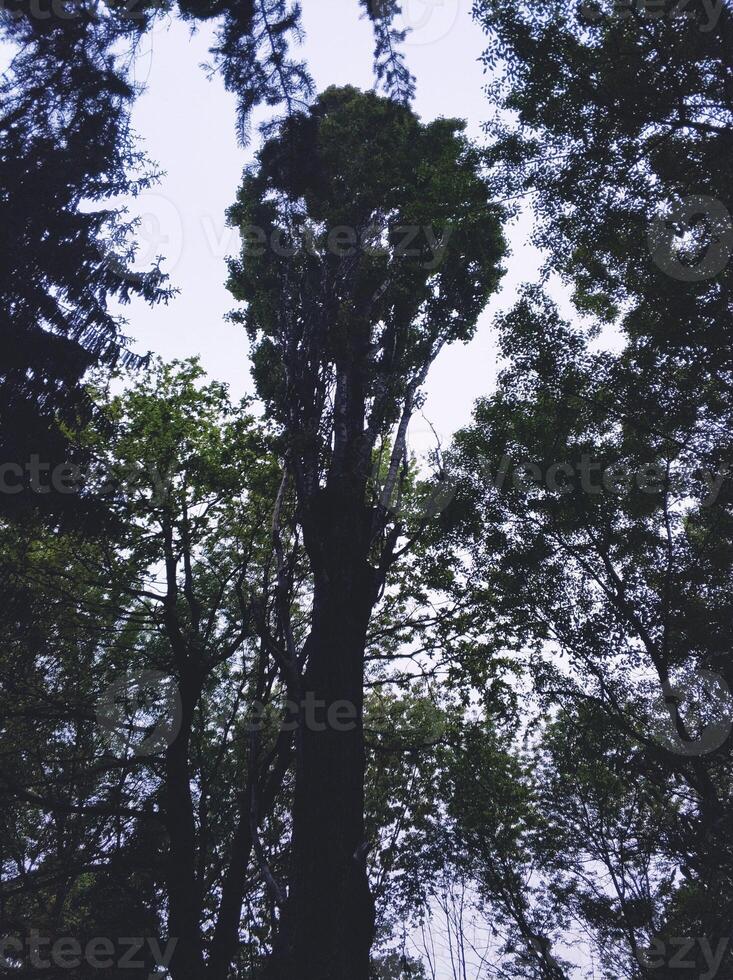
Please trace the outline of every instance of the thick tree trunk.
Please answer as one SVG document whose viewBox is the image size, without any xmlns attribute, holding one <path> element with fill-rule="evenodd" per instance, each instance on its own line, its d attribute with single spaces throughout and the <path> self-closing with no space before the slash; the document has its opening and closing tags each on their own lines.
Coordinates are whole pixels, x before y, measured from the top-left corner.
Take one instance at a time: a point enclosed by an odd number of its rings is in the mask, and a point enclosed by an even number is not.
<svg viewBox="0 0 733 980">
<path fill-rule="evenodd" d="M 370 947 L 373 940 L 374 912 L 367 879 L 364 821 L 364 794 L 363 681 L 366 632 L 374 598 L 373 575 L 366 562 L 357 524 L 344 520 L 341 534 L 332 523 L 326 536 L 326 571 L 316 577 L 309 659 L 304 681 L 297 749 L 290 891 L 269 976 L 282 980 L 368 980 Z"/>
</svg>

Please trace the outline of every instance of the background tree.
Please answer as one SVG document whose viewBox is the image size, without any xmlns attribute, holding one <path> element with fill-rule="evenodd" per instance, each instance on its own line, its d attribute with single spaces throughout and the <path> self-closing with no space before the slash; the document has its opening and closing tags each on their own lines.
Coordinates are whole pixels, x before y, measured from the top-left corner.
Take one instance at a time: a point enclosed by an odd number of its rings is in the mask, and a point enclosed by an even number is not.
<svg viewBox="0 0 733 980">
<path fill-rule="evenodd" d="M 64 463 L 67 445 L 62 426 L 76 426 L 91 406 L 81 381 L 90 366 L 139 363 L 126 349 L 122 320 L 109 308 L 115 300 L 124 303 L 137 294 L 155 303 L 169 296 L 160 267 L 139 274 L 130 269 L 133 251 L 128 242 L 129 222 L 108 202 L 113 196 L 138 192 L 154 178 L 129 134 L 129 109 L 135 91 L 127 79 L 124 54 L 113 50 L 115 44 L 134 45 L 146 21 L 127 19 L 122 32 L 110 19 L 100 19 L 89 4 L 72 5 L 67 17 L 34 16 L 34 5 L 10 3 L 2 9 L 2 28 L 18 50 L 0 86 L 0 104 L 3 262 L 0 277 L 0 309 L 4 347 L 0 393 L 3 432 L 0 454 L 3 462 L 24 466 L 35 452 L 44 463 Z M 2 494 L 5 507 L 25 502 L 26 495 Z M 35 496 L 36 503 L 65 503 L 54 493 L 45 501 Z"/>
<path fill-rule="evenodd" d="M 160 939 L 167 918 L 167 935 L 177 939 L 171 966 L 173 977 L 225 977 L 239 952 L 244 893 L 261 885 L 258 857 L 261 823 L 270 818 L 287 769 L 291 736 L 272 723 L 255 724 L 256 708 L 277 700 L 276 674 L 257 644 L 259 618 L 267 615 L 268 519 L 279 474 L 264 437 L 245 407 L 230 406 L 224 386 L 201 384 L 202 370 L 191 363 L 169 367 L 155 364 L 126 395 L 97 402 L 106 422 L 104 434 L 89 429 L 83 439 L 97 467 L 89 480 L 111 516 L 115 537 L 96 537 L 77 529 L 56 537 L 37 528 L 6 527 L 6 553 L 19 589 L 29 591 L 44 610 L 32 634 L 19 626 L 9 632 L 2 673 L 4 692 L 15 708 L 4 721 L 2 783 L 5 802 L 4 907 L 17 937 L 46 925 L 51 937 L 76 934 L 75 910 L 88 908 L 90 928 L 112 927 L 93 906 L 94 896 L 120 891 L 131 867 L 143 875 L 130 890 L 131 901 L 142 902 L 148 918 L 139 919 L 141 934 Z M 53 921 L 37 918 L 32 908 L 53 887 L 57 894 Z M 110 935 L 129 936 L 136 914 L 126 905 L 129 926 Z"/>
<path fill-rule="evenodd" d="M 169 952 L 172 977 L 200 977 L 259 976 L 273 940 L 277 909 L 290 857 L 294 691 L 279 676 L 288 643 L 281 627 L 283 603 L 298 643 L 306 634 L 312 585 L 289 498 L 277 497 L 281 476 L 271 438 L 242 405 L 231 405 L 224 386 L 207 382 L 196 363 L 153 364 L 122 394 L 111 398 L 103 386 L 91 392 L 106 425 L 78 436 L 95 465 L 84 475 L 109 518 L 101 535 L 75 526 L 56 533 L 31 520 L 3 524 L 2 548 L 8 574 L 3 621 L 7 641 L 0 666 L 0 683 L 6 707 L 0 727 L 0 768 L 3 934 L 27 944 L 17 969 L 33 972 L 28 945 L 34 930 L 47 942 L 70 936 L 83 947 L 95 936 L 115 944 L 109 976 L 122 975 L 120 937 L 140 936 Z M 410 589 L 398 581 L 374 621 L 369 638 L 370 675 L 375 683 L 367 728 L 369 763 L 366 832 L 373 845 L 369 866 L 379 913 L 379 941 L 387 956 L 414 902 L 418 873 L 412 853 L 431 823 L 429 802 L 435 795 L 433 762 L 440 725 L 431 694 L 395 667 Z M 288 582 L 278 579 L 270 522 L 278 498 L 279 547 L 287 541 Z M 148 945 L 135 960 L 146 976 L 156 967 Z M 96 969 L 84 960 L 81 974 L 91 976 Z"/>
<path fill-rule="evenodd" d="M 536 217 L 535 242 L 546 250 L 548 268 L 560 274 L 572 290 L 577 310 L 619 330 L 638 373 L 632 399 L 623 388 L 608 398 L 609 419 L 634 418 L 651 432 L 684 422 L 698 452 L 698 464 L 719 473 L 731 460 L 731 286 L 733 243 L 730 148 L 733 137 L 733 95 L 730 82 L 733 22 L 727 2 L 708 10 L 702 3 L 628 6 L 554 3 L 504 5 L 488 1 L 476 5 L 476 15 L 492 40 L 484 59 L 496 78 L 490 90 L 498 111 L 487 127 L 497 183 L 515 199 L 526 195 Z"/>
<path fill-rule="evenodd" d="M 609 420 L 608 405 L 621 390 L 630 398 L 639 378 L 633 356 L 590 352 L 581 331 L 571 329 L 542 295 L 532 290 L 502 322 L 503 349 L 510 362 L 495 396 L 478 404 L 474 424 L 457 437 L 455 458 L 466 478 L 444 519 L 454 524 L 469 564 L 457 573 L 456 588 L 474 590 L 469 606 L 488 623 L 488 637 L 496 650 L 526 651 L 543 714 L 557 717 L 552 753 L 557 753 L 559 734 L 574 745 L 576 780 L 579 776 L 580 739 L 602 774 L 588 769 L 582 783 L 553 779 L 551 811 L 577 824 L 580 800 L 587 820 L 591 805 L 600 809 L 599 822 L 613 838 L 613 847 L 589 836 L 597 831 L 587 821 L 582 830 L 596 861 L 605 861 L 615 899 L 607 898 L 609 919 L 595 918 L 599 949 L 605 929 L 616 930 L 614 941 L 626 941 L 629 960 L 636 963 L 649 937 L 670 936 L 671 921 L 682 935 L 710 937 L 713 947 L 724 933 L 720 894 L 730 894 L 726 822 L 729 818 L 731 701 L 726 626 L 732 609 L 728 501 L 710 492 L 710 474 L 700 473 L 687 419 L 668 414 L 663 432 L 640 427 L 635 417 Z M 640 824 L 634 844 L 624 842 L 631 830 L 622 822 L 636 807 Z M 613 731 L 618 749 L 610 753 L 599 734 Z M 647 890 L 628 906 L 640 879 Z M 618 852 L 627 854 L 618 868 L 614 859 Z"/>
<path fill-rule="evenodd" d="M 490 635 L 497 648 L 536 650 L 536 687 L 545 710 L 556 712 L 569 739 L 578 726 L 603 768 L 591 784 L 566 786 L 554 801 L 570 819 L 574 803 L 613 785 L 603 804 L 617 843 L 607 855 L 627 855 L 612 871 L 604 900 L 583 905 L 611 975 L 618 969 L 607 944 L 623 943 L 629 975 L 647 975 L 636 954 L 650 937 L 707 936 L 714 947 L 723 927 L 713 895 L 730 893 L 721 819 L 729 800 L 728 689 L 731 661 L 722 639 L 730 613 L 730 297 L 731 241 L 729 153 L 731 119 L 729 6 L 644 6 L 482 3 L 474 11 L 491 38 L 486 58 L 497 116 L 487 127 L 497 190 L 533 204 L 537 243 L 546 250 L 548 268 L 572 288 L 576 310 L 595 321 L 595 332 L 569 328 L 542 296 L 530 292 L 503 322 L 503 351 L 510 364 L 496 397 L 477 406 L 475 424 L 456 441 L 478 509 L 455 510 L 460 541 L 484 555 L 472 569 L 476 603 L 495 613 Z M 612 812 L 638 790 L 643 817 L 630 855 L 628 833 Z M 610 725 L 634 776 L 624 788 L 616 755 L 602 755 L 596 733 Z M 619 357 L 598 354 L 593 345 L 603 326 L 625 345 Z M 634 909 L 628 903 L 646 859 L 654 872 Z M 706 689 L 699 672 L 714 671 L 720 682 Z M 705 732 L 722 736 L 703 750 Z M 662 880 L 671 864 L 677 888 Z"/>
</svg>

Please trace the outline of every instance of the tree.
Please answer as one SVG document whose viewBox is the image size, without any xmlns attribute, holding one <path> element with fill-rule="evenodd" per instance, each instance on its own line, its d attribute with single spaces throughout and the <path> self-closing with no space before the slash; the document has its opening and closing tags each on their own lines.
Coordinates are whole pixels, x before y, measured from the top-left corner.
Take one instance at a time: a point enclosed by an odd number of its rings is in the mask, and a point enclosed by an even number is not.
<svg viewBox="0 0 733 980">
<path fill-rule="evenodd" d="M 682 9 L 669 2 L 652 5 L 589 3 L 567 4 L 551 0 L 507 6 L 493 0 L 479 0 L 474 14 L 491 39 L 483 60 L 491 72 L 495 114 L 486 127 L 492 142 L 490 157 L 498 184 L 515 199 L 527 195 L 535 210 L 537 244 L 547 250 L 549 265 L 572 283 L 580 309 L 612 319 L 626 300 L 644 308 L 644 319 L 635 313 L 625 319 L 632 337 L 654 331 L 666 348 L 693 343 L 725 355 L 719 332 L 703 329 L 703 323 L 713 312 L 726 310 L 731 244 L 724 217 L 713 212 L 672 210 L 691 196 L 710 196 L 728 208 L 731 171 L 729 148 L 733 133 L 733 104 L 729 82 L 733 20 L 726 2 L 711 10 L 696 0 Z M 655 243 L 667 252 L 654 259 L 649 237 L 655 217 L 668 217 L 670 234 Z M 677 266 L 678 279 L 663 271 Z"/>
<path fill-rule="evenodd" d="M 155 362 L 130 390 L 114 399 L 97 390 L 96 402 L 106 426 L 78 435 L 95 464 L 85 488 L 105 504 L 115 535 L 95 536 L 76 527 L 58 536 L 33 525 L 4 527 L 4 556 L 20 596 L 30 591 L 33 607 L 8 616 L 1 679 L 5 695 L 14 706 L 0 733 L 4 753 L 0 779 L 6 816 L 3 837 L 5 910 L 17 936 L 27 939 L 30 929 L 49 929 L 49 939 L 114 925 L 93 902 L 123 891 L 131 868 L 140 876 L 119 913 L 129 924 L 102 935 L 128 936 L 135 921 L 142 934 L 162 943 L 166 918 L 173 977 L 226 978 L 240 950 L 243 899 L 261 887 L 262 827 L 271 817 L 288 769 L 292 736 L 277 723 L 283 708 L 269 651 L 259 651 L 260 621 L 269 617 L 267 520 L 277 490 L 278 470 L 263 433 L 244 406 L 230 405 L 224 385 L 202 383 L 202 370 L 194 363 L 165 366 Z M 52 892 L 54 914 L 41 920 L 32 908 Z"/>
<path fill-rule="evenodd" d="M 90 366 L 140 363 L 126 348 L 122 320 L 109 309 L 114 299 L 124 303 L 137 294 L 154 303 L 170 296 L 159 266 L 138 274 L 129 267 L 133 255 L 127 237 L 130 227 L 118 210 L 106 204 L 113 196 L 138 192 L 153 179 L 129 134 L 129 107 L 135 91 L 126 78 L 123 53 L 113 51 L 115 44 L 134 43 L 144 21 L 127 19 L 121 32 L 111 20 L 99 19 L 88 4 L 79 4 L 65 18 L 33 16 L 34 5 L 6 4 L 1 15 L 5 32 L 18 49 L 0 87 L 0 129 L 3 135 L 0 158 L 3 262 L 0 278 L 0 316 L 2 320 L 4 356 L 0 383 L 0 411 L 3 421 L 2 462 L 23 468 L 34 454 L 53 465 L 65 462 L 68 444 L 63 427 L 76 427 L 92 408 L 81 381 Z M 26 495 L 2 494 L 5 506 L 26 502 Z M 55 493 L 35 503 L 63 504 Z"/>
<path fill-rule="evenodd" d="M 485 61 L 495 74 L 491 92 L 502 111 L 487 128 L 494 140 L 489 155 L 498 184 L 514 196 L 530 195 L 536 215 L 536 241 L 547 251 L 547 266 L 572 287 L 576 310 L 596 321 L 589 336 L 569 327 L 538 293 L 528 293 L 504 323 L 505 352 L 512 362 L 498 397 L 477 407 L 475 425 L 459 440 L 459 455 L 473 458 L 475 480 L 482 456 L 504 490 L 481 490 L 493 518 L 479 520 L 503 571 L 489 575 L 497 589 L 498 634 L 535 647 L 556 643 L 578 676 L 541 664 L 538 681 L 572 726 L 582 717 L 591 743 L 599 715 L 637 748 L 644 790 L 684 798 L 681 808 L 666 808 L 673 829 L 657 840 L 653 863 L 659 869 L 670 859 L 685 882 L 659 906 L 649 903 L 644 928 L 661 941 L 674 931 L 713 938 L 722 935 L 717 896 L 730 894 L 728 857 L 712 857 L 705 842 L 716 838 L 716 855 L 729 854 L 722 836 L 729 791 L 728 689 L 731 663 L 721 641 L 730 612 L 730 555 L 731 351 L 729 339 L 732 225 L 729 210 L 731 134 L 731 14 L 727 3 L 707 12 L 703 4 L 628 5 L 541 3 L 508 7 L 488 0 L 477 5 L 476 14 L 492 39 Z M 592 353 L 594 335 L 612 324 L 625 347 L 619 357 Z M 693 744 L 705 731 L 719 733 L 707 747 Z M 719 676 L 711 689 L 700 676 L 707 670 Z M 512 469 L 528 470 L 528 478 L 513 484 Z M 610 758 L 604 761 L 605 779 L 617 778 Z M 636 938 L 624 939 L 632 964 Z"/>
<path fill-rule="evenodd" d="M 644 425 L 664 431 L 668 414 L 699 420 L 699 465 L 717 471 L 730 460 L 732 423 L 730 322 L 733 237 L 730 196 L 733 101 L 730 84 L 733 44 L 733 17 L 727 2 L 708 10 L 703 3 L 641 5 L 540 3 L 507 5 L 481 0 L 475 14 L 492 39 L 484 60 L 496 77 L 491 92 L 498 110 L 487 128 L 493 143 L 489 154 L 497 184 L 514 199 L 527 195 L 536 216 L 535 242 L 547 252 L 547 267 L 560 274 L 572 290 L 577 310 L 619 330 L 634 358 L 638 379 L 632 399 L 615 394 L 608 408 L 617 418 L 636 416 Z M 664 375 L 668 392 L 660 402 L 654 379 Z M 716 430 L 714 447 L 703 430 Z"/>
<path fill-rule="evenodd" d="M 428 370 L 444 343 L 470 338 L 477 317 L 498 281 L 503 248 L 497 207 L 492 206 L 479 173 L 478 157 L 453 119 L 423 125 L 406 107 L 348 88 L 325 91 L 308 112 L 287 119 L 277 137 L 267 142 L 245 180 L 231 219 L 241 226 L 246 240 L 241 260 L 232 264 L 231 289 L 247 306 L 238 316 L 253 339 L 254 378 L 268 413 L 281 431 L 286 473 L 295 490 L 298 522 L 314 580 L 308 638 L 300 649 L 292 642 L 282 669 L 300 694 L 328 712 L 340 702 L 351 706 L 356 717 L 349 732 L 316 731 L 301 722 L 297 734 L 292 871 L 271 973 L 278 977 L 367 978 L 373 919 L 365 869 L 363 703 L 364 650 L 370 614 L 399 555 L 400 526 L 388 510 L 405 475 L 405 435 Z M 382 494 L 374 485 L 372 474 L 380 453 L 389 460 Z M 253 235 L 267 247 L 247 248 Z"/>
<path fill-rule="evenodd" d="M 172 977 L 202 976 L 223 980 L 236 968 L 243 976 L 258 977 L 273 938 L 274 916 L 290 854 L 292 787 L 292 689 L 278 677 L 288 644 L 279 623 L 284 603 L 298 644 L 304 641 L 312 583 L 288 496 L 278 504 L 280 540 L 287 536 L 288 585 L 275 585 L 270 524 L 281 472 L 268 435 L 242 406 L 230 404 L 224 386 L 206 382 L 196 363 L 163 365 L 156 361 L 112 399 L 102 386 L 91 393 L 106 425 L 78 435 L 95 465 L 83 475 L 110 517 L 103 535 L 73 527 L 56 533 L 31 520 L 2 524 L 2 548 L 7 571 L 3 625 L 6 644 L 0 664 L 0 688 L 8 704 L 0 730 L 0 782 L 3 921 L 12 942 L 28 947 L 35 929 L 45 942 L 70 936 L 83 947 L 97 935 L 113 942 L 115 964 L 122 958 L 121 936 L 145 939 L 139 971 L 151 973 L 155 948 L 168 955 Z M 423 905 L 433 837 L 436 760 L 444 722 L 434 690 L 392 667 L 408 634 L 430 629 L 430 617 L 407 616 L 405 607 L 425 604 L 405 567 L 371 621 L 368 639 L 367 777 L 365 835 L 372 844 L 368 868 L 378 914 L 378 944 L 388 970 L 396 936 Z M 79 968 L 85 977 L 94 968 L 85 960 Z"/>
<path fill-rule="evenodd" d="M 636 414 L 610 415 L 608 409 L 620 395 L 630 399 L 640 376 L 632 353 L 619 356 L 589 350 L 582 330 L 571 328 L 538 290 L 530 290 L 502 323 L 503 350 L 510 362 L 495 396 L 478 404 L 473 425 L 457 436 L 455 461 L 463 475 L 454 504 L 444 515 L 470 558 L 455 587 L 475 590 L 470 605 L 489 627 L 495 649 L 526 650 L 544 713 L 558 716 L 558 730 L 589 754 L 601 771 L 581 784 L 557 781 L 552 809 L 567 818 L 580 798 L 588 815 L 592 797 L 605 801 L 598 821 L 613 836 L 623 831 L 628 807 L 650 808 L 643 847 L 654 845 L 651 858 L 635 846 L 618 869 L 606 852 L 615 889 L 632 873 L 633 860 L 650 859 L 650 880 L 673 865 L 681 883 L 659 900 L 638 903 L 630 926 L 623 887 L 613 926 L 634 963 L 650 938 L 670 937 L 671 921 L 688 936 L 706 935 L 714 947 L 723 934 L 732 877 L 727 832 L 730 794 L 731 674 L 725 638 L 733 604 L 728 498 L 711 494 L 711 480 L 697 467 L 696 450 L 704 432 L 713 448 L 713 434 L 694 417 L 667 412 L 663 430 L 643 424 Z M 660 403 L 678 393 L 665 378 L 644 378 Z M 622 748 L 601 752 L 600 730 L 613 731 Z M 614 836 L 614 848 L 629 850 L 622 837 Z M 669 827 L 660 838 L 661 812 Z M 612 923 L 596 920 L 601 931 Z M 577 748 L 574 766 L 581 771 Z"/>
</svg>

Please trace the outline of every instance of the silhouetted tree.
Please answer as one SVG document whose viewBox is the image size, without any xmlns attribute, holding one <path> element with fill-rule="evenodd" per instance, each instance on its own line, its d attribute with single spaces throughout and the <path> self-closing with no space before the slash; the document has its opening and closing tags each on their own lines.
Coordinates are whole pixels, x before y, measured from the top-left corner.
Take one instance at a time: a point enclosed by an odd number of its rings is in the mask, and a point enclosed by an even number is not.
<svg viewBox="0 0 733 980">
<path fill-rule="evenodd" d="M 371 612 L 400 553 L 401 527 L 390 506 L 406 476 L 406 434 L 431 363 L 445 344 L 470 338 L 478 316 L 499 279 L 503 248 L 498 209 L 489 202 L 477 154 L 454 119 L 422 125 L 407 107 L 347 87 L 325 91 L 309 111 L 290 118 L 261 151 L 257 165 L 247 175 L 231 218 L 242 227 L 245 243 L 241 260 L 232 264 L 231 289 L 247 306 L 240 316 L 253 342 L 254 378 L 269 415 L 283 433 L 286 468 L 297 498 L 298 518 L 314 579 L 309 637 L 300 649 L 292 642 L 282 668 L 302 699 L 310 699 L 327 713 L 341 701 L 353 706 L 357 718 L 350 731 L 316 730 L 301 719 L 297 735 L 292 871 L 272 971 L 274 977 L 367 978 L 373 917 L 365 870 L 363 700 L 365 641 Z M 381 497 L 372 476 L 380 455 L 385 458 L 385 484 Z M 253 232 L 262 246 L 250 248 Z"/>
</svg>

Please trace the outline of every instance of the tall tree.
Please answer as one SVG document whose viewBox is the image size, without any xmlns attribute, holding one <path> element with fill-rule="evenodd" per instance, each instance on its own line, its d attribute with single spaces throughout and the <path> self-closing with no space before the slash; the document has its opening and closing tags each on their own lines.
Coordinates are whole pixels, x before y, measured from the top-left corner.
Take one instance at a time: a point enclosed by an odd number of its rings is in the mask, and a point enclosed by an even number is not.
<svg viewBox="0 0 733 980">
<path fill-rule="evenodd" d="M 729 3 L 654 4 L 504 4 L 481 0 L 474 11 L 491 38 L 486 59 L 499 112 L 488 128 L 494 140 L 490 154 L 500 186 L 534 204 L 537 242 L 547 251 L 547 265 L 571 286 L 576 307 L 600 326 L 614 325 L 625 348 L 619 359 L 599 356 L 541 298 L 529 295 L 504 323 L 506 348 L 513 365 L 499 399 L 479 407 L 473 431 L 461 440 L 461 452 L 486 451 L 497 467 L 502 453 L 541 477 L 505 490 L 498 503 L 508 521 L 495 524 L 495 552 L 510 555 L 511 578 L 501 590 L 509 607 L 516 582 L 534 580 L 525 597 L 523 637 L 527 643 L 554 640 L 585 657 L 586 682 L 625 736 L 641 741 L 644 779 L 684 786 L 689 795 L 673 823 L 674 859 L 684 882 L 662 915 L 646 917 L 651 936 L 682 929 L 714 939 L 723 926 L 717 912 L 731 899 L 729 850 L 722 837 L 729 797 L 730 739 L 694 745 L 706 723 L 724 736 L 729 712 L 723 690 L 731 685 L 731 664 L 722 639 L 730 616 L 732 357 L 730 332 L 733 237 L 730 152 L 733 129 L 733 91 L 731 84 L 733 22 Z M 671 752 L 659 754 L 643 671 L 649 670 L 675 726 Z M 656 492 L 640 489 L 645 464 L 661 473 Z M 723 688 L 700 688 L 700 670 L 716 673 Z M 663 836 L 656 859 L 666 861 L 670 837 Z M 539 600 L 553 608 L 550 632 Z M 589 465 L 607 481 L 594 489 Z M 556 478 L 573 473 L 563 494 Z M 555 676 L 550 687 L 569 689 Z M 702 717 L 695 727 L 695 701 Z"/>
<path fill-rule="evenodd" d="M 731 316 L 733 261 L 733 216 L 731 150 L 733 143 L 733 16 L 728 3 L 629 5 L 598 3 L 567 4 L 546 0 L 538 4 L 504 4 L 480 0 L 475 14 L 491 38 L 484 60 L 494 76 L 490 90 L 498 110 L 487 128 L 493 142 L 489 156 L 499 185 L 515 199 L 524 195 L 535 211 L 537 244 L 546 250 L 548 266 L 568 283 L 579 311 L 618 328 L 635 351 L 640 380 L 633 400 L 613 402 L 616 413 L 633 413 L 662 429 L 669 408 L 717 427 L 715 458 L 703 454 L 698 462 L 717 467 L 727 462 L 732 448 L 724 433 L 733 431 Z M 645 398 L 647 374 L 667 377 L 668 399 Z"/>
<path fill-rule="evenodd" d="M 241 260 L 232 264 L 231 289 L 247 306 L 240 315 L 253 341 L 254 375 L 261 398 L 282 432 L 286 473 L 297 498 L 298 518 L 314 579 L 308 638 L 300 649 L 292 642 L 282 668 L 304 701 L 310 700 L 322 712 L 314 726 L 301 715 L 297 736 L 292 869 L 270 975 L 289 979 L 303 975 L 354 980 L 368 977 L 374 915 L 365 872 L 363 690 L 366 633 L 372 610 L 399 555 L 400 525 L 389 506 L 406 474 L 406 433 L 431 363 L 446 343 L 470 338 L 478 316 L 498 281 L 503 250 L 499 209 L 490 203 L 476 154 L 454 119 L 423 125 L 406 107 L 347 87 L 325 91 L 309 111 L 290 118 L 260 152 L 258 163 L 247 175 L 231 218 L 241 226 L 246 240 Z M 355 713 L 348 731 L 337 731 L 322 720 L 344 703 Z M 380 454 L 388 461 L 382 494 L 372 476 Z"/>
</svg>

